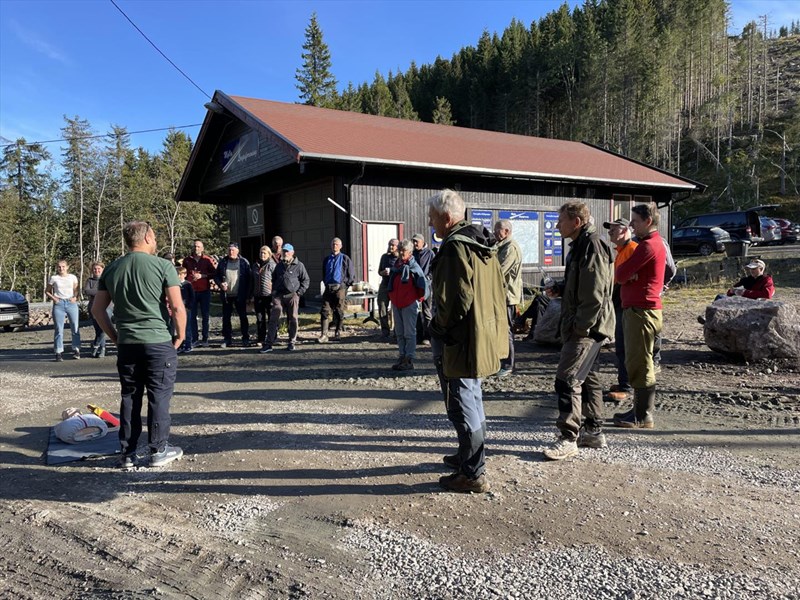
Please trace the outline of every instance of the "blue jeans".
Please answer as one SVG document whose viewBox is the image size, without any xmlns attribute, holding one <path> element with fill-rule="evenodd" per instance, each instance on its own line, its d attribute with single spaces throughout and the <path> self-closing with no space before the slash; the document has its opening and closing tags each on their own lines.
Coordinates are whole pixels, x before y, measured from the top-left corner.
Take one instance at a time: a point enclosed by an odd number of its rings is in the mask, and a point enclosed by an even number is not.
<svg viewBox="0 0 800 600">
<path fill-rule="evenodd" d="M 414 360 L 415 355 L 417 337 L 416 330 L 417 324 L 418 306 L 418 302 L 412 302 L 410 305 L 401 309 L 395 306 L 392 307 L 394 319 L 394 328 L 398 344 L 400 357 L 407 357 Z"/>
<path fill-rule="evenodd" d="M 211 291 L 208 290 L 200 292 L 195 292 L 194 299 L 191 309 L 190 321 L 191 329 L 190 327 L 191 336 L 187 333 L 186 338 L 195 343 L 199 341 L 197 320 L 198 314 L 198 307 L 202 315 L 202 341 L 207 342 L 209 337 L 209 318 L 211 295 Z"/>
<path fill-rule="evenodd" d="M 443 342 L 435 338 L 431 338 L 434 361 L 445 403 L 448 418 L 456 430 L 458 442 L 458 455 L 460 463 L 460 472 L 470 479 L 476 479 L 485 472 L 485 452 L 486 420 L 482 400 L 481 379 L 465 378 L 445 378 L 443 370 Z"/>
<path fill-rule="evenodd" d="M 169 436 L 171 421 L 169 412 L 177 371 L 177 353 L 171 341 L 152 344 L 123 344 L 118 347 L 117 367 L 121 386 L 121 398 L 119 439 L 123 454 L 135 452 L 142 429 L 141 413 L 145 389 L 147 390 L 148 404 L 147 424 L 148 432 L 148 444 L 152 452 L 164 451 Z"/>
<path fill-rule="evenodd" d="M 78 304 L 65 300 L 59 300 L 59 302 L 54 302 L 52 313 L 55 327 L 54 332 L 54 350 L 56 354 L 63 353 L 64 345 L 63 341 L 65 317 L 69 317 L 71 333 L 71 346 L 73 352 L 79 351 L 81 342 L 79 328 L 79 311 Z"/>
</svg>

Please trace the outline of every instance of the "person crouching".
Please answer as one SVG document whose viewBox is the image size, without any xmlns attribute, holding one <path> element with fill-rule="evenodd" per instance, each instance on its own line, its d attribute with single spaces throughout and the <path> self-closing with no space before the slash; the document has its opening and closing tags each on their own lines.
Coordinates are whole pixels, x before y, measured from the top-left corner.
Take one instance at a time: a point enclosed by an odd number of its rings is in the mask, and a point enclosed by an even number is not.
<svg viewBox="0 0 800 600">
<path fill-rule="evenodd" d="M 399 244 L 399 257 L 390 271 L 388 289 L 388 293 L 392 306 L 395 332 L 399 349 L 399 358 L 397 363 L 392 366 L 393 370 L 403 371 L 412 370 L 416 347 L 416 327 L 419 308 L 418 303 L 427 296 L 427 281 L 421 268 L 413 257 L 413 244 L 411 240 L 405 239 Z"/>
</svg>

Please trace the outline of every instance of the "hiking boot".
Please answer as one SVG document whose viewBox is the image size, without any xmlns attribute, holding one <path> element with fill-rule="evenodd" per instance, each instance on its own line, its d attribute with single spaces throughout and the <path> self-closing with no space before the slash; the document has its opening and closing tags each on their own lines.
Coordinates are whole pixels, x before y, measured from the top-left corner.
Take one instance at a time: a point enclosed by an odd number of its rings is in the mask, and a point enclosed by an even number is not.
<svg viewBox="0 0 800 600">
<path fill-rule="evenodd" d="M 702 325 L 704 325 L 706 324 L 706 320 L 704 316 L 703 317 L 702 315 L 697 317 L 697 322 Z"/>
<path fill-rule="evenodd" d="M 605 436 L 603 432 L 599 430 L 593 431 L 586 430 L 585 428 L 581 428 L 576 442 L 578 448 L 607 448 L 607 444 Z"/>
<path fill-rule="evenodd" d="M 341 339 L 341 334 L 340 330 L 336 330 L 334 334 L 334 340 L 336 341 L 340 341 Z"/>
<path fill-rule="evenodd" d="M 612 401 L 618 403 L 632 399 L 632 391 L 612 390 L 607 393 L 606 396 L 607 399 Z"/>
<path fill-rule="evenodd" d="M 454 474 L 441 477 L 438 482 L 444 489 L 461 493 L 484 493 L 489 491 L 490 486 L 484 474 L 475 479 L 470 479 L 461 473 L 454 473 Z"/>
<path fill-rule="evenodd" d="M 296 347 L 294 342 L 290 342 L 287 347 L 286 350 L 291 352 L 296 350 Z"/>
<path fill-rule="evenodd" d="M 446 455 L 442 457 L 442 460 L 445 465 L 446 466 L 454 470 L 460 470 L 461 462 L 458 454 L 454 454 L 452 455 Z"/>
<path fill-rule="evenodd" d="M 409 357 L 405 357 L 404 361 L 398 365 L 397 370 L 400 371 L 407 371 L 414 370 L 413 360 Z"/>
<path fill-rule="evenodd" d="M 63 357 L 62 353 L 56 353 L 55 356 L 55 362 L 63 362 Z"/>
<path fill-rule="evenodd" d="M 507 367 L 502 367 L 496 374 L 497 378 L 502 378 L 511 375 L 513 371 L 511 368 Z"/>
<path fill-rule="evenodd" d="M 119 461 L 119 468 L 124 469 L 133 469 L 136 465 L 136 453 L 129 453 L 122 455 Z"/>
<path fill-rule="evenodd" d="M 396 363 L 391 366 L 392 370 L 396 370 L 394 371 L 400 370 L 401 365 L 403 365 L 405 361 L 405 356 L 400 356 L 402 357 L 399 357 Z"/>
<path fill-rule="evenodd" d="M 76 349 L 73 350 L 73 356 L 75 360 L 79 360 L 81 358 L 80 355 L 80 350 L 76 348 Z"/>
<path fill-rule="evenodd" d="M 613 423 L 616 427 L 627 428 L 631 428 L 654 429 L 654 422 L 651 416 L 647 416 L 641 421 L 637 419 L 633 410 L 623 414 L 619 417 L 615 415 Z"/>
<path fill-rule="evenodd" d="M 318 342 L 321 343 L 325 343 L 329 342 L 329 338 L 328 335 L 324 334 L 318 338 Z"/>
<path fill-rule="evenodd" d="M 557 460 L 561 460 L 575 456 L 579 453 L 577 442 L 562 436 L 546 450 L 543 453 L 546 459 L 555 461 Z"/>
<path fill-rule="evenodd" d="M 158 467 L 163 466 L 175 460 L 179 460 L 183 455 L 181 447 L 166 445 L 163 451 L 159 452 L 152 452 L 150 456 L 150 467 Z"/>
<path fill-rule="evenodd" d="M 273 350 L 272 346 L 270 345 L 265 344 L 259 351 L 260 355 L 261 354 L 271 353 Z"/>
</svg>

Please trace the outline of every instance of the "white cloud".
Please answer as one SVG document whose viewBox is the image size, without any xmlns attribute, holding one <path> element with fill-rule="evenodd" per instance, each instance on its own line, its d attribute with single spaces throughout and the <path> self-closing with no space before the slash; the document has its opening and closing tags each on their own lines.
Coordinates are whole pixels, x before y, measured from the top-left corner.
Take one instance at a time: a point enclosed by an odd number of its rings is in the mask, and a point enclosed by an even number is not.
<svg viewBox="0 0 800 600">
<path fill-rule="evenodd" d="M 34 32 L 27 29 L 22 26 L 17 22 L 12 20 L 10 24 L 19 40 L 29 47 L 52 60 L 57 61 L 65 65 L 69 65 L 72 63 L 67 56 L 63 54 L 60 50 L 43 39 Z"/>
</svg>

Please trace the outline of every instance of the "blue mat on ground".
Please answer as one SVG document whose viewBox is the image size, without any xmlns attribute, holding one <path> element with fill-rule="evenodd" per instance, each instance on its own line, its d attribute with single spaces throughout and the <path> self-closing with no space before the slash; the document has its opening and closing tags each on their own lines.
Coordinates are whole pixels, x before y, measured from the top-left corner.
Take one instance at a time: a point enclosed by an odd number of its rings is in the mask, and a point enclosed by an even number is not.
<svg viewBox="0 0 800 600">
<path fill-rule="evenodd" d="M 50 427 L 46 461 L 47 465 L 54 465 L 96 457 L 114 455 L 120 451 L 120 443 L 118 435 L 119 427 L 109 428 L 107 434 L 103 437 L 74 444 L 69 444 L 61 440 L 55 435 L 54 428 Z"/>
</svg>

